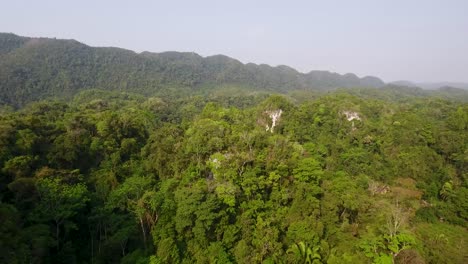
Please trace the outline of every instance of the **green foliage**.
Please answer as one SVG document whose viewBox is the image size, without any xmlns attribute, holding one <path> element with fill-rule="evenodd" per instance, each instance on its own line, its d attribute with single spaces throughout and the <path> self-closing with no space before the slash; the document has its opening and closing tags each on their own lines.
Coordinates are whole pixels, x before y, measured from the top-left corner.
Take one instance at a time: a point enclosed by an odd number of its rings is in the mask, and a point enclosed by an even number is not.
<svg viewBox="0 0 468 264">
<path fill-rule="evenodd" d="M 321 263 L 321 257 L 319 253 L 320 247 L 317 246 L 312 248 L 312 249 L 303 242 L 301 240 L 301 242 L 294 244 L 288 249 L 287 253 L 295 255 L 294 256 L 294 263 L 320 264 Z"/>
<path fill-rule="evenodd" d="M 58 224 L 59 224 L 78 213 L 79 209 L 83 208 L 88 200 L 87 196 L 87 188 L 81 183 L 71 185 L 62 182 L 62 179 L 58 178 L 43 178 L 37 180 L 36 186 L 40 201 L 37 208 L 37 214 L 42 216 L 43 218 L 53 220 Z"/>
<path fill-rule="evenodd" d="M 365 96 L 353 90 L 307 96 L 303 93 L 271 96 L 258 95 L 175 97 L 165 96 L 148 98 L 132 94 L 95 90 L 82 93 L 69 103 L 47 102 L 36 103 L 17 111 L 0 112 L 0 262 L 11 263 L 339 263 L 402 263 L 406 261 L 434 263 L 463 263 L 466 235 L 467 211 L 466 156 L 467 142 L 465 104 L 420 96 L 394 99 L 385 88 L 381 93 Z M 199 57 L 191 55 L 194 63 L 175 53 L 162 56 L 165 61 L 182 60 L 185 68 L 174 73 L 189 76 Z M 283 112 L 273 133 L 264 129 L 271 120 L 266 112 L 279 109 Z M 355 111 L 362 120 L 347 121 L 345 111 Z M 228 66 L 234 71 L 243 66 L 231 61 Z M 210 58 L 211 62 L 223 64 L 226 58 Z"/>
<path fill-rule="evenodd" d="M 323 172 L 319 162 L 312 158 L 305 158 L 300 161 L 299 162 L 297 166 L 293 171 L 293 175 L 298 181 L 307 182 L 313 183 L 319 185 L 323 174 Z"/>
<path fill-rule="evenodd" d="M 367 257 L 373 259 L 373 263 L 389 263 L 387 264 L 394 263 L 394 259 L 400 252 L 413 246 L 416 244 L 415 238 L 409 234 L 401 233 L 394 236 L 385 235 L 363 241 L 360 245 L 360 247 L 364 252 Z"/>
<path fill-rule="evenodd" d="M 465 249 L 468 243 L 465 229 L 461 227 L 439 222 L 433 224 L 425 223 L 421 223 L 416 226 L 416 234 L 419 240 L 423 242 L 424 246 L 422 251 L 422 255 L 428 263 L 463 263 L 466 255 L 466 251 Z"/>
</svg>

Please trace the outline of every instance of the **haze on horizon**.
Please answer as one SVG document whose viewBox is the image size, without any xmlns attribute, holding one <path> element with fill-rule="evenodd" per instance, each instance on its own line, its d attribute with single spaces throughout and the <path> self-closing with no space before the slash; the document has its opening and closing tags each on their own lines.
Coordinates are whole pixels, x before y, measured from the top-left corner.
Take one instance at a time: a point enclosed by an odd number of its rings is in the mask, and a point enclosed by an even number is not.
<svg viewBox="0 0 468 264">
<path fill-rule="evenodd" d="M 55 0 L 35 1 L 5 1 L 2 6 L 3 11 L 0 17 L 0 32 L 9 32 L 24 36 L 75 39 L 91 46 L 113 46 L 138 51 L 192 51 L 204 56 L 223 54 L 244 62 L 263 63 L 274 65 L 285 64 L 303 72 L 314 70 L 327 70 L 343 74 L 351 72 L 360 76 L 373 75 L 386 81 L 407 80 L 415 82 L 468 82 L 468 1 L 458 0 L 420 0 L 406 1 L 402 0 L 322 1 L 227 1 L 202 0 L 196 1 L 92 1 L 88 0 L 68 2 Z"/>
</svg>

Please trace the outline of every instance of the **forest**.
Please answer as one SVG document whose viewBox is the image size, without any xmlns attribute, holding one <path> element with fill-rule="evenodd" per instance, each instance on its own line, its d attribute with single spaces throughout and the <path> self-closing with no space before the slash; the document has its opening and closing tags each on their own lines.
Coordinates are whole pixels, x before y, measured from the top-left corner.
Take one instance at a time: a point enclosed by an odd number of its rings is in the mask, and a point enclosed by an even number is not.
<svg viewBox="0 0 468 264">
<path fill-rule="evenodd" d="M 69 100 L 51 100 L 31 102 L 30 97 L 23 97 L 21 104 L 0 108 L 0 263 L 352 263 L 466 263 L 468 243 L 468 104 L 457 95 L 451 99 L 404 88 L 367 89 L 362 88 L 323 92 L 299 90 L 280 94 L 272 92 L 214 93 L 209 95 L 161 96 L 95 89 L 73 92 Z M 27 95 L 29 91 L 10 90 L 8 100 Z"/>
<path fill-rule="evenodd" d="M 325 92 L 339 88 L 367 89 L 366 92 L 374 93 L 375 87 L 391 91 L 395 90 L 398 97 L 404 94 L 418 97 L 435 95 L 453 100 L 461 100 L 468 101 L 468 91 L 451 87 L 429 91 L 414 87 L 410 82 L 403 85 L 386 84 L 377 77 L 367 76 L 360 78 L 351 73 L 342 75 L 326 71 L 311 71 L 307 73 L 301 73 L 290 67 L 283 65 L 274 67 L 264 64 L 242 63 L 235 59 L 222 55 L 203 57 L 195 53 L 185 52 L 166 52 L 158 53 L 146 52 L 136 53 L 130 50 L 110 47 L 91 47 L 74 40 L 22 37 L 9 33 L 0 33 L 0 104 L 20 108 L 34 101 L 54 98 L 71 100 L 75 95 L 84 90 L 97 89 L 141 94 L 149 97 L 153 96 L 175 98 L 198 95 L 205 96 L 227 90 L 236 95 L 248 92 L 286 93 L 293 91 Z"/>
</svg>

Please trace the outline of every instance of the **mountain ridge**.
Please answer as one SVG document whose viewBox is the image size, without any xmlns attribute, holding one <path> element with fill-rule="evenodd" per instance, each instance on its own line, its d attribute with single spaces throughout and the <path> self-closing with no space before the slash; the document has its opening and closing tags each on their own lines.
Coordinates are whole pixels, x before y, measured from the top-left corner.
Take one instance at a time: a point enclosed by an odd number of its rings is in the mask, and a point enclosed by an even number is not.
<svg viewBox="0 0 468 264">
<path fill-rule="evenodd" d="M 23 37 L 10 33 L 0 33 L 0 91 L 3 95 L 0 99 L 0 104 L 21 106 L 31 101 L 52 97 L 69 97 L 82 90 L 96 88 L 140 93 L 145 95 L 167 93 L 170 89 L 183 90 L 192 92 L 227 85 L 232 85 L 253 90 L 281 92 L 292 90 L 326 90 L 339 88 L 366 87 L 380 88 L 386 84 L 380 79 L 373 76 L 359 77 L 352 73 L 340 74 L 327 71 L 313 71 L 302 73 L 291 67 L 284 65 L 272 66 L 264 64 L 243 63 L 236 59 L 221 54 L 205 57 L 193 52 L 182 52 L 170 51 L 158 53 L 146 51 L 138 53 L 131 50 L 115 47 L 93 47 L 72 39 L 39 38 Z"/>
</svg>

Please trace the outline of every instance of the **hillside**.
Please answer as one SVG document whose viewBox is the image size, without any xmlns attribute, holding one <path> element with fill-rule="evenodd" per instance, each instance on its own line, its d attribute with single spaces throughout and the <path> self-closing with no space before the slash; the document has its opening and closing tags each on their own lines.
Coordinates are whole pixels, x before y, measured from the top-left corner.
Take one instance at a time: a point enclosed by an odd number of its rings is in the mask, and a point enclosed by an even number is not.
<svg viewBox="0 0 468 264">
<path fill-rule="evenodd" d="M 313 71 L 303 74 L 287 66 L 256 65 L 252 63 L 244 64 L 235 59 L 220 55 L 203 57 L 195 53 L 169 52 L 158 53 L 144 52 L 140 53 L 118 48 L 101 48 L 91 47 L 74 40 L 64 40 L 45 38 L 34 38 L 22 37 L 8 33 L 0 33 L 0 103 L 18 107 L 35 100 L 53 97 L 70 97 L 80 91 L 91 88 L 139 93 L 147 95 L 160 95 L 178 93 L 194 93 L 222 86 L 233 86 L 253 90 L 283 92 L 291 90 L 324 90 L 351 87 L 379 87 L 386 85 L 378 78 L 369 76 L 362 78 L 350 73 L 343 75 L 326 71 Z"/>
</svg>

